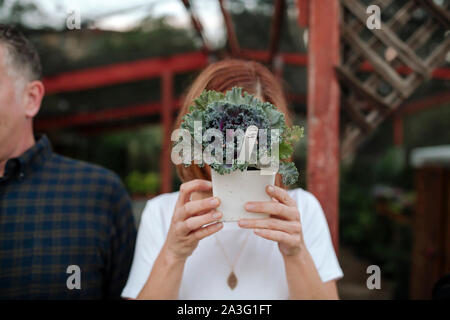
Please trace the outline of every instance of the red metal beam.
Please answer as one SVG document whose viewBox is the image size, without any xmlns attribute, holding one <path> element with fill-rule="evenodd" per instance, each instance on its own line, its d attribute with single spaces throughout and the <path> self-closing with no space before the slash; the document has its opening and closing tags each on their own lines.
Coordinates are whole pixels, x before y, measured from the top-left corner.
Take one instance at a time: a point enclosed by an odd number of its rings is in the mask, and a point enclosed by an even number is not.
<svg viewBox="0 0 450 320">
<path fill-rule="evenodd" d="M 339 173 L 339 103 L 340 93 L 338 81 L 334 69 L 339 63 L 339 0 L 322 0 L 320 1 L 310 1 L 309 6 L 309 35 L 308 58 L 307 135 L 308 139 L 307 166 L 307 182 L 308 188 L 317 198 L 321 204 L 327 218 L 335 250 L 338 250 L 338 207 Z"/>
<path fill-rule="evenodd" d="M 450 92 L 442 92 L 414 101 L 405 103 L 404 105 L 400 106 L 398 110 L 395 115 L 405 116 L 408 115 L 438 106 L 448 103 L 450 103 Z"/>
<path fill-rule="evenodd" d="M 268 63 L 270 54 L 268 51 L 262 50 L 256 50 L 242 49 L 241 52 L 241 57 L 245 59 L 252 60 L 260 61 L 261 62 Z"/>
<path fill-rule="evenodd" d="M 270 32 L 269 47 L 269 59 L 267 63 L 272 64 L 274 57 L 278 51 L 279 47 L 280 38 L 281 32 L 281 28 L 283 21 L 284 13 L 286 6 L 285 0 L 276 0 L 274 6 L 274 10 Z"/>
<path fill-rule="evenodd" d="M 109 109 L 98 111 L 92 111 L 70 115 L 36 119 L 35 124 L 36 129 L 44 132 L 64 128 L 80 126 L 94 126 L 95 124 L 132 118 L 141 116 L 148 116 L 161 115 L 163 108 L 161 102 L 152 102 L 138 105 Z M 288 100 L 297 103 L 306 103 L 306 96 L 303 94 L 288 94 Z M 102 128 L 98 130 L 101 133 L 109 131 L 118 130 L 132 129 L 134 125 L 133 124 L 123 126 L 121 125 L 110 128 Z M 173 102 L 172 112 L 174 113 L 179 110 L 181 103 L 181 98 L 176 98 Z M 89 133 L 93 134 L 98 133 L 96 129 L 89 129 Z"/>
<path fill-rule="evenodd" d="M 77 91 L 144 79 L 160 76 L 166 70 L 176 73 L 187 72 L 200 69 L 204 67 L 208 64 L 208 56 L 202 52 L 195 52 L 193 53 L 181 54 L 166 58 L 154 58 L 131 62 L 114 64 L 106 66 L 68 72 L 45 78 L 44 82 L 46 89 L 46 94 L 53 94 L 58 92 Z M 296 53 L 282 53 L 280 54 L 284 64 L 306 66 L 307 62 L 307 55 Z M 241 50 L 242 57 L 267 63 L 269 60 L 270 52 L 262 50 Z M 450 80 L 450 68 L 436 68 L 432 74 L 433 78 L 441 80 Z M 367 62 L 362 64 L 361 71 L 372 72 L 374 68 Z M 408 74 L 412 71 L 407 67 L 400 67 L 396 70 L 402 74 Z"/>
<path fill-rule="evenodd" d="M 172 191 L 171 159 L 170 155 L 171 147 L 172 115 L 173 101 L 174 103 L 173 92 L 173 84 L 174 86 L 173 75 L 171 72 L 164 72 L 161 81 L 162 110 L 162 121 L 163 131 L 162 150 L 160 158 L 161 186 L 161 193 L 167 193 Z"/>
<path fill-rule="evenodd" d="M 162 104 L 158 102 L 154 102 L 139 105 L 117 108 L 99 111 L 94 111 L 72 115 L 39 119 L 36 120 L 35 125 L 38 130 L 47 131 L 68 127 L 93 125 L 106 122 L 141 116 L 161 115 Z M 450 93 L 446 92 L 442 92 L 434 95 L 428 96 L 422 99 L 405 103 L 392 117 L 398 116 L 402 117 L 438 106 L 446 103 L 450 103 Z M 134 124 L 129 124 L 125 125 L 120 125 L 112 127 L 95 129 L 86 129 L 82 132 L 92 134 L 129 129 L 132 129 L 137 126 Z M 306 94 L 298 94 L 288 93 L 287 96 L 288 101 L 298 103 L 305 104 L 307 100 Z M 174 112 L 179 109 L 181 99 L 177 98 L 174 102 Z M 147 125 L 144 123 L 139 125 Z"/>
<path fill-rule="evenodd" d="M 93 111 L 71 115 L 40 119 L 38 118 L 35 123 L 36 129 L 42 131 L 48 131 L 63 128 L 78 126 L 94 125 L 94 124 L 107 122 L 117 120 L 121 120 L 141 116 L 160 115 L 163 108 L 162 104 L 158 102 L 153 102 L 134 106 L 130 106 L 119 108 L 110 109 L 98 111 Z M 180 100 L 176 99 L 173 104 L 175 110 L 179 108 Z"/>
<path fill-rule="evenodd" d="M 154 122 L 147 121 L 149 122 L 130 123 L 126 123 L 108 124 L 108 126 L 99 126 L 95 125 L 87 127 L 79 128 L 76 130 L 78 134 L 88 136 L 92 136 L 104 134 L 108 134 L 120 132 L 128 130 L 129 131 L 135 131 L 139 129 L 144 127 L 148 127 L 150 124 L 154 124 Z"/>
<path fill-rule="evenodd" d="M 450 80 L 450 68 L 436 68 L 432 73 L 432 78 L 443 80 Z"/>
<path fill-rule="evenodd" d="M 302 66 L 306 66 L 308 61 L 308 59 L 307 55 L 303 54 L 291 53 L 283 53 L 281 55 L 285 64 L 295 65 Z"/>
<path fill-rule="evenodd" d="M 432 78 L 442 80 L 450 80 L 450 68 L 446 68 L 444 67 L 442 68 L 438 68 L 434 69 L 431 75 Z M 412 69 L 407 66 L 400 66 L 396 68 L 396 71 L 400 74 L 404 75 L 408 75 L 412 73 L 413 71 Z M 373 72 L 374 70 L 373 66 L 370 63 L 366 61 L 361 64 L 361 71 L 369 72 Z"/>
<path fill-rule="evenodd" d="M 240 49 L 238 41 L 236 35 L 232 19 L 229 13 L 226 9 L 224 4 L 225 0 L 219 0 L 219 2 L 225 25 L 227 32 L 227 37 L 229 45 L 229 48 L 232 56 L 237 57 L 241 56 L 240 55 Z"/>
<path fill-rule="evenodd" d="M 302 94 L 288 93 L 287 96 L 288 101 L 297 103 L 306 104 L 307 100 L 307 98 L 305 94 Z"/>
<path fill-rule="evenodd" d="M 270 59 L 270 52 L 263 50 L 257 50 L 241 49 L 241 57 L 246 59 L 259 61 L 264 63 L 268 63 Z M 307 66 L 307 55 L 300 53 L 279 53 L 279 55 L 282 59 L 284 64 L 296 65 L 301 66 Z"/>
<path fill-rule="evenodd" d="M 204 67 L 208 64 L 208 57 L 202 52 L 193 52 L 160 58 L 154 58 L 130 62 L 119 63 L 107 66 L 91 68 L 83 70 L 68 72 L 54 76 L 45 78 L 44 83 L 47 94 L 68 91 L 76 91 L 139 80 L 161 76 L 166 70 L 175 73 L 179 73 L 197 70 Z"/>
<path fill-rule="evenodd" d="M 300 53 L 279 53 L 282 59 L 284 64 L 302 66 L 306 66 L 308 62 L 308 56 L 304 54 Z M 268 51 L 262 50 L 257 50 L 241 49 L 241 55 L 243 58 L 260 61 L 268 64 L 270 54 Z M 436 68 L 432 73 L 432 78 L 440 80 L 450 80 L 450 68 L 443 67 L 441 68 Z M 405 66 L 396 67 L 396 71 L 400 74 L 405 75 L 409 75 L 412 71 L 409 67 Z M 374 70 L 370 63 L 366 61 L 361 64 L 360 70 L 364 72 L 373 72 Z"/>
</svg>

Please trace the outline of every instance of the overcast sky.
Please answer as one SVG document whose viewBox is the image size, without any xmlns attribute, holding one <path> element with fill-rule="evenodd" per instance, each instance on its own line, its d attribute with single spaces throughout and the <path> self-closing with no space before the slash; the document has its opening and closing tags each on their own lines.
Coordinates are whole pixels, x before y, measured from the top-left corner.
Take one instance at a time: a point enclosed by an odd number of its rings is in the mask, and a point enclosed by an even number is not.
<svg viewBox="0 0 450 320">
<path fill-rule="evenodd" d="M 75 9 L 79 11 L 81 19 L 96 20 L 95 27 L 112 30 L 124 31 L 136 25 L 141 19 L 149 14 L 156 17 L 163 16 L 172 16 L 171 22 L 179 26 L 190 26 L 190 19 L 185 8 L 180 0 L 71 0 L 20 0 L 23 4 L 30 3 L 35 3 L 45 15 L 41 16 L 35 14 L 31 14 L 26 17 L 26 22 L 32 26 L 37 27 L 44 25 L 49 25 L 55 27 L 59 27 L 65 25 L 65 20 L 69 13 Z M 204 27 L 207 39 L 214 44 L 222 39 L 225 31 L 218 1 L 204 0 L 191 0 L 194 10 Z M 6 0 L 3 14 L 7 13 L 7 8 L 12 2 L 18 0 Z"/>
</svg>

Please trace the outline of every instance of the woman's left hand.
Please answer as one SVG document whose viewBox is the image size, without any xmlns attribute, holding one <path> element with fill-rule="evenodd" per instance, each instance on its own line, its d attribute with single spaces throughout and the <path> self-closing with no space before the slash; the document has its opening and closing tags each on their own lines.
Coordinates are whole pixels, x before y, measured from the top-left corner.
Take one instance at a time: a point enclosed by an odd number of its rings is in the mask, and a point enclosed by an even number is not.
<svg viewBox="0 0 450 320">
<path fill-rule="evenodd" d="M 247 202 L 244 208 L 250 212 L 263 213 L 270 214 L 270 218 L 262 219 L 242 219 L 238 222 L 240 227 L 250 229 L 254 229 L 255 234 L 269 240 L 278 242 L 279 249 L 284 256 L 293 256 L 299 254 L 304 246 L 300 217 L 296 202 L 290 197 L 287 191 L 277 186 L 269 185 L 266 189 L 267 194 L 273 198 L 273 201 Z"/>
</svg>

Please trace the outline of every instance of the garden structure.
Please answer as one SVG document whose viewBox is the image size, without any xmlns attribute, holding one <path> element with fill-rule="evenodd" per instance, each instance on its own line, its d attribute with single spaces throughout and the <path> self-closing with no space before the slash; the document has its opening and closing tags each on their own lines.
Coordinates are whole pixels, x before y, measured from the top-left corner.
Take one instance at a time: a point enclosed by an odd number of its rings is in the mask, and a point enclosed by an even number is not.
<svg viewBox="0 0 450 320">
<path fill-rule="evenodd" d="M 284 65 L 294 65 L 307 68 L 307 95 L 287 98 L 305 101 L 307 106 L 307 178 L 308 188 L 318 199 L 324 208 L 332 235 L 334 246 L 338 248 L 338 207 L 339 171 L 341 159 L 349 159 L 363 141 L 388 117 L 394 118 L 393 140 L 398 144 L 402 143 L 402 120 L 405 115 L 433 106 L 437 103 L 450 101 L 449 92 L 438 93 L 425 99 L 411 102 L 405 102 L 421 84 L 432 78 L 450 80 L 450 69 L 443 67 L 450 45 L 448 30 L 450 22 L 448 0 L 438 7 L 433 0 L 400 1 L 390 0 L 375 0 L 370 2 L 382 9 L 380 29 L 368 29 L 366 23 L 369 15 L 366 11 L 369 2 L 361 0 L 296 0 L 299 26 L 308 29 L 308 53 L 280 52 L 279 46 L 282 24 L 287 9 L 286 0 L 275 0 L 267 50 L 248 50 L 240 46 L 236 36 L 233 23 L 224 0 L 218 0 L 225 22 L 228 50 L 226 56 L 259 61 L 269 65 L 277 76 L 282 77 Z M 163 150 L 160 156 L 161 192 L 171 192 L 170 138 L 174 117 L 180 105 L 180 97 L 174 95 L 174 76 L 179 73 L 203 69 L 211 60 L 225 58 L 209 48 L 205 39 L 202 25 L 189 0 L 180 0 L 190 14 L 191 22 L 203 44 L 203 48 L 199 51 L 72 71 L 50 76 L 44 79 L 47 95 L 63 92 L 74 92 L 145 79 L 160 78 L 161 84 L 160 101 L 105 110 L 70 114 L 63 116 L 43 117 L 36 123 L 37 129 L 45 132 L 62 128 L 88 126 L 110 121 L 148 116 L 162 124 L 164 141 Z M 95 134 L 95 128 L 90 132 Z"/>
</svg>

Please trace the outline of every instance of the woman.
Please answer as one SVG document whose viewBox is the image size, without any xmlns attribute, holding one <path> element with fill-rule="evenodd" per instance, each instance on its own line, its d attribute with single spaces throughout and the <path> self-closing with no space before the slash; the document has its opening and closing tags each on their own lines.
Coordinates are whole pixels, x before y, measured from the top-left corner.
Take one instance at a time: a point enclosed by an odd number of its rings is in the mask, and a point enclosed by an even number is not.
<svg viewBox="0 0 450 320">
<path fill-rule="evenodd" d="M 202 168 L 194 165 L 187 167 L 181 165 L 176 168 L 183 183 L 179 192 L 161 195 L 148 201 L 141 220 L 132 267 L 127 284 L 122 293 L 124 298 L 154 299 L 337 299 L 336 279 L 343 276 L 333 248 L 326 220 L 320 205 L 313 195 L 301 189 L 287 191 L 280 187 L 279 178 L 275 186 L 267 186 L 267 192 L 275 201 L 246 203 L 246 211 L 271 214 L 270 219 L 242 220 L 237 223 L 220 223 L 221 213 L 216 210 L 221 200 L 211 196 L 210 168 L 206 166 Z M 236 60 L 225 60 L 208 66 L 196 79 L 187 94 L 176 124 L 177 129 L 192 102 L 205 89 L 224 92 L 235 86 L 277 106 L 288 118 L 287 105 L 281 87 L 268 69 L 258 63 Z"/>
</svg>

